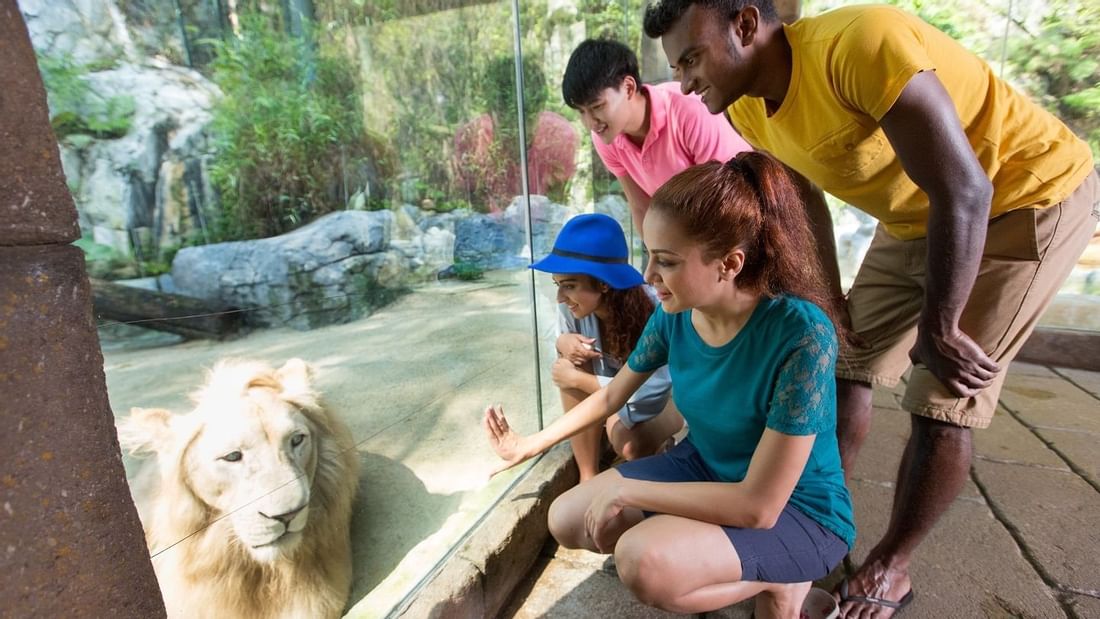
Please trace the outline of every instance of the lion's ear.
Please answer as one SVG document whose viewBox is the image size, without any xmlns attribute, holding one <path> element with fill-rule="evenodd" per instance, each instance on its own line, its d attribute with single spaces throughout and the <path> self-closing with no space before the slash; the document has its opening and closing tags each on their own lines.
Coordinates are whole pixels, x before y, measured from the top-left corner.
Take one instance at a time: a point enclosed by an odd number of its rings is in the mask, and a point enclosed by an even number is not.
<svg viewBox="0 0 1100 619">
<path fill-rule="evenodd" d="M 131 409 L 130 415 L 117 423 L 118 436 L 121 447 L 132 454 L 143 453 L 155 453 L 169 445 L 173 437 L 171 423 L 173 416 L 169 410 L 163 409 L 145 409 L 136 407 Z"/>
<path fill-rule="evenodd" d="M 281 390 L 284 397 L 291 398 L 302 396 L 312 393 L 311 385 L 312 371 L 309 365 L 300 358 L 292 358 L 276 371 L 276 375 L 281 385 Z"/>
</svg>

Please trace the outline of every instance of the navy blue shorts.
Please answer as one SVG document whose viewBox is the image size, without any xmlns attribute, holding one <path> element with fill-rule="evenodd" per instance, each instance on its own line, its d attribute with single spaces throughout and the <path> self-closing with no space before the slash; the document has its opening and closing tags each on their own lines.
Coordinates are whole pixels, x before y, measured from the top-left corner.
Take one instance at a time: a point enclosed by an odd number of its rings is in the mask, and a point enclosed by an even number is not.
<svg viewBox="0 0 1100 619">
<path fill-rule="evenodd" d="M 777 583 L 797 583 L 818 580 L 827 576 L 849 551 L 845 540 L 788 504 L 781 514 L 776 525 L 770 529 L 753 529 L 722 526 L 741 560 L 742 568 L 742 580 Z M 685 440 L 666 453 L 620 464 L 617 469 L 625 478 L 661 482 L 710 482 L 721 481 L 707 466 L 689 440 Z M 647 517 L 656 514 L 645 512 Z"/>
</svg>

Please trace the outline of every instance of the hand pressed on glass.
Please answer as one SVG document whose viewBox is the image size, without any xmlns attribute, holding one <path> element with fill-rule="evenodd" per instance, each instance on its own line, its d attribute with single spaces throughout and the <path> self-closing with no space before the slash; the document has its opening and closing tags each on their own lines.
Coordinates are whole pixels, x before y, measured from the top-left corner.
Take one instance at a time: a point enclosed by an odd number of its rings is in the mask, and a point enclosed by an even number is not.
<svg viewBox="0 0 1100 619">
<path fill-rule="evenodd" d="M 500 405 L 493 405 L 485 409 L 483 420 L 491 446 L 502 462 L 498 463 L 490 472 L 490 476 L 494 475 L 517 465 L 530 458 L 529 450 L 525 446 L 525 437 L 518 434 L 511 429 Z"/>
</svg>

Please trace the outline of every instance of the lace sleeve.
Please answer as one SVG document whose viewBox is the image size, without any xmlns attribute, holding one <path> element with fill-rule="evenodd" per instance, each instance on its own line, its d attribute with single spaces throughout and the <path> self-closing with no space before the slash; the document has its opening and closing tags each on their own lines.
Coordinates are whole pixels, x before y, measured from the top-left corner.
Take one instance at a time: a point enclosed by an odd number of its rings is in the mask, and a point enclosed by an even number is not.
<svg viewBox="0 0 1100 619">
<path fill-rule="evenodd" d="M 663 327 L 663 313 L 659 308 L 650 317 L 637 343 L 628 360 L 629 367 L 636 372 L 648 372 L 653 371 L 668 363 L 668 342 Z"/>
<path fill-rule="evenodd" d="M 815 322 L 809 326 L 781 367 L 768 413 L 767 427 L 785 434 L 796 435 L 809 435 L 831 430 L 835 427 L 836 407 L 835 369 L 838 345 L 832 326 L 824 322 Z"/>
</svg>

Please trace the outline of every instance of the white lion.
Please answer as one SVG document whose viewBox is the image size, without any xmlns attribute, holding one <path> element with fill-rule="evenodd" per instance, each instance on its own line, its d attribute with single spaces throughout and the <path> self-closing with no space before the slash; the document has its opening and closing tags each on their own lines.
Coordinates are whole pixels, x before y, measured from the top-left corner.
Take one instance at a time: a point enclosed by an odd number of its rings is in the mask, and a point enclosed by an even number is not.
<svg viewBox="0 0 1100 619">
<path fill-rule="evenodd" d="M 349 595 L 352 574 L 349 527 L 353 501 L 358 485 L 358 455 L 349 429 L 322 408 L 311 386 L 309 366 L 294 358 L 277 370 L 258 362 L 224 361 L 214 366 L 205 385 L 193 396 L 197 408 L 183 416 L 161 409 L 135 409 L 119 425 L 120 442 L 133 453 L 156 453 L 158 475 L 143 511 L 147 542 L 170 618 L 210 616 L 312 618 L 340 616 Z"/>
</svg>

